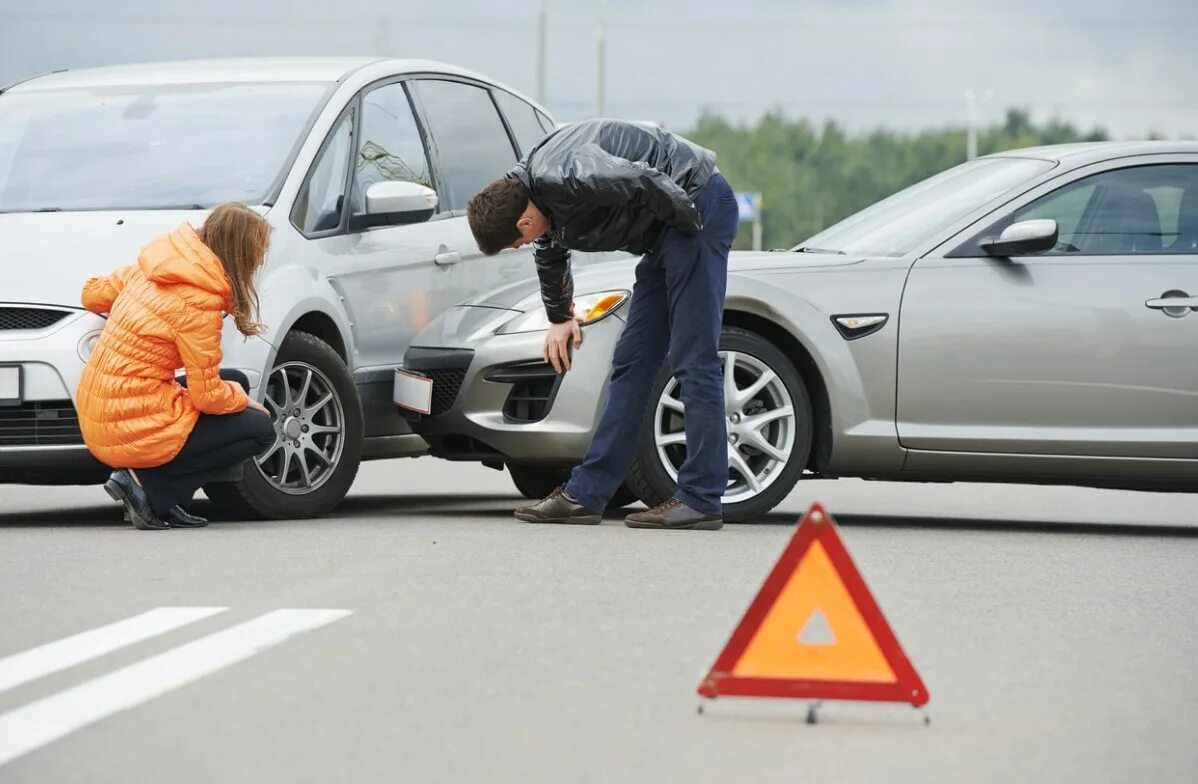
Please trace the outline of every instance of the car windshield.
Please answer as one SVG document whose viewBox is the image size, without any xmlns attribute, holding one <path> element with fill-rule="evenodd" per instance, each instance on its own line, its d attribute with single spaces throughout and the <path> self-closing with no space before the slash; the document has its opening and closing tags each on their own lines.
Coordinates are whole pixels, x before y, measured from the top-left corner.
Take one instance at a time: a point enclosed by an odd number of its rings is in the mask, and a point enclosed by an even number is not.
<svg viewBox="0 0 1198 784">
<path fill-rule="evenodd" d="M 120 87 L 13 92 L 0 96 L 0 212 L 208 207 L 227 200 L 260 205 L 268 196 L 308 120 L 318 106 L 327 86 L 314 83 L 242 83 Z"/>
<path fill-rule="evenodd" d="M 854 255 L 885 256 L 902 256 L 938 234 L 971 212 L 1034 178 L 1054 165 L 1047 160 L 1000 157 L 976 160 L 960 165 L 915 184 L 841 221 L 792 249 L 815 252 L 839 252 Z"/>
</svg>

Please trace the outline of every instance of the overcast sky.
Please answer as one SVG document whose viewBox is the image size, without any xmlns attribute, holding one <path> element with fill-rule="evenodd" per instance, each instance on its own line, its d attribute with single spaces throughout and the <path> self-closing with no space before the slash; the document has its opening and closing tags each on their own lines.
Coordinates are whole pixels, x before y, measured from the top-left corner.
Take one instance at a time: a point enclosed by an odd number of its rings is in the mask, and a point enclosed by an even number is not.
<svg viewBox="0 0 1198 784">
<path fill-rule="evenodd" d="M 1172 136 L 1198 136 L 1198 0 L 663 0 L 607 0 L 606 114 L 688 126 L 704 107 L 748 121 L 771 109 L 815 119 L 834 118 L 856 131 L 880 126 L 908 129 L 965 122 L 964 90 L 978 91 L 982 120 L 994 120 L 1009 106 L 1028 107 L 1038 119 L 1057 116 L 1087 127 L 1099 123 L 1118 137 L 1141 137 L 1154 130 Z M 58 68 L 166 59 L 255 55 L 355 54 L 427 57 L 470 67 L 535 94 L 538 0 L 203 0 L 55 0 L 0 0 L 0 84 Z M 595 114 L 598 0 L 548 0 L 547 105 L 560 121 Z"/>
</svg>

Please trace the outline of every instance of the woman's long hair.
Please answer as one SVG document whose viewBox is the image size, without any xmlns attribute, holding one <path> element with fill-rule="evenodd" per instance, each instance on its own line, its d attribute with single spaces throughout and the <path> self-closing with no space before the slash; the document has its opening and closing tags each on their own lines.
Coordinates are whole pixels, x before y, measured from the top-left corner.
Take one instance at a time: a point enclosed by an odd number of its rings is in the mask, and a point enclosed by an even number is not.
<svg viewBox="0 0 1198 784">
<path fill-rule="evenodd" d="M 253 276 L 262 264 L 269 244 L 271 230 L 267 221 L 259 214 L 241 203 L 231 202 L 218 205 L 207 218 L 198 233 L 204 244 L 219 258 L 230 281 L 233 293 L 233 316 L 238 330 L 247 337 L 259 336 L 266 329 L 259 321 L 260 303 Z"/>
</svg>

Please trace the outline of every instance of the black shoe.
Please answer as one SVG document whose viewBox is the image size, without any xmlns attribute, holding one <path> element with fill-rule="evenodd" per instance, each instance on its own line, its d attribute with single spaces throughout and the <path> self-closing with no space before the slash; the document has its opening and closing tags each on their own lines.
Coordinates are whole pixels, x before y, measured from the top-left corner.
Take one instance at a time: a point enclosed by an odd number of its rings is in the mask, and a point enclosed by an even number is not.
<svg viewBox="0 0 1198 784">
<path fill-rule="evenodd" d="M 548 523 L 594 525 L 601 523 L 601 515 L 569 499 L 564 492 L 564 487 L 559 487 L 546 498 L 534 505 L 518 508 L 515 512 L 515 518 L 532 523 Z"/>
<path fill-rule="evenodd" d="M 165 519 L 171 528 L 195 528 L 207 526 L 209 521 L 205 518 L 194 515 L 188 512 L 180 506 L 176 505 L 167 512 Z"/>
<path fill-rule="evenodd" d="M 131 488 L 134 483 L 131 476 L 128 471 L 124 470 L 113 471 L 108 481 L 117 483 L 126 494 L 132 492 Z M 118 503 L 122 503 L 122 519 L 124 523 L 132 524 L 132 520 L 130 514 L 128 505 L 123 503 L 122 498 L 113 496 L 113 492 L 109 490 L 106 483 L 105 488 L 109 495 L 115 499 Z"/>
<path fill-rule="evenodd" d="M 724 525 L 721 515 L 705 514 L 692 509 L 677 499 L 671 499 L 647 511 L 629 515 L 626 519 L 626 525 L 631 528 L 687 530 L 719 530 Z"/>
<path fill-rule="evenodd" d="M 175 506 L 167 513 L 165 521 L 171 528 L 196 528 L 208 525 L 208 520 L 188 512 L 180 506 Z M 132 523 L 130 515 L 127 507 L 123 507 L 123 521 L 127 523 Z"/>
<path fill-rule="evenodd" d="M 131 474 L 125 469 L 114 471 L 103 487 L 113 500 L 124 504 L 127 516 L 134 526 L 141 530 L 164 530 L 170 527 L 168 523 L 158 518 L 154 513 L 143 488 L 134 481 Z"/>
</svg>

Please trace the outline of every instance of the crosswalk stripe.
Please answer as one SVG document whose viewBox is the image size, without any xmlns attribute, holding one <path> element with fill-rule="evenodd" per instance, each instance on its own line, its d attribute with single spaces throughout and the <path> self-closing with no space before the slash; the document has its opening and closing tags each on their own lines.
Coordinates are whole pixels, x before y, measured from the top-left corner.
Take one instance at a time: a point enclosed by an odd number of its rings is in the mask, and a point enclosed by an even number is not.
<svg viewBox="0 0 1198 784">
<path fill-rule="evenodd" d="M 225 611 L 226 607 L 161 607 L 102 627 L 87 631 L 0 659 L 0 692 L 57 672 Z"/>
<path fill-rule="evenodd" d="M 0 766 L 110 715 L 136 706 L 251 657 L 296 635 L 334 622 L 351 614 L 348 610 L 285 609 L 274 611 L 225 630 L 210 635 L 25 706 L 0 715 Z"/>
</svg>

